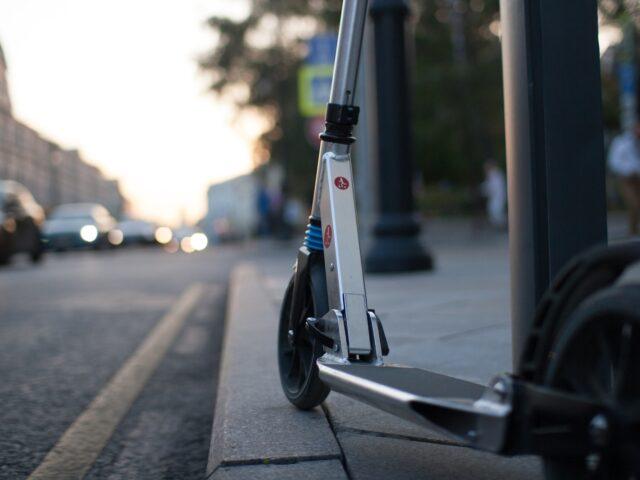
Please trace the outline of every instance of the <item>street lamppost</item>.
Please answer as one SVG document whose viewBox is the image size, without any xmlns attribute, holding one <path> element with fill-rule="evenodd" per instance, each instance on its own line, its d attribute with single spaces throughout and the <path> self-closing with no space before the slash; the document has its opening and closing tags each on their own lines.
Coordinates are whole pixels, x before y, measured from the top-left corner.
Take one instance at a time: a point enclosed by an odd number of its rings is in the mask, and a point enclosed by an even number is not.
<svg viewBox="0 0 640 480">
<path fill-rule="evenodd" d="M 412 150 L 407 56 L 405 27 L 409 9 L 406 0 L 373 0 L 370 8 L 374 29 L 377 105 L 377 153 L 374 167 L 376 207 L 370 247 L 365 256 L 365 269 L 370 272 L 389 272 L 427 270 L 433 269 L 432 257 L 419 242 L 420 226 L 414 215 Z"/>
</svg>

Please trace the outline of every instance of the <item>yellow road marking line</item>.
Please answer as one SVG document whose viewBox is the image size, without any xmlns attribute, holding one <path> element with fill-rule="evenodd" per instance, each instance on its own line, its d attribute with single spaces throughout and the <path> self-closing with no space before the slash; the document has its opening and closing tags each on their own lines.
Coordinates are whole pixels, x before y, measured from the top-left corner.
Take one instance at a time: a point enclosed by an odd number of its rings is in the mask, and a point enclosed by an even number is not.
<svg viewBox="0 0 640 480">
<path fill-rule="evenodd" d="M 203 284 L 193 284 L 185 290 L 179 299 L 157 324 L 104 388 L 100 392 L 83 412 L 66 431 L 46 456 L 43 461 L 30 475 L 28 479 L 81 479 L 89 470 L 121 421 L 126 414 L 165 355 L 170 346 L 181 330 L 185 322 L 204 290 Z"/>
</svg>

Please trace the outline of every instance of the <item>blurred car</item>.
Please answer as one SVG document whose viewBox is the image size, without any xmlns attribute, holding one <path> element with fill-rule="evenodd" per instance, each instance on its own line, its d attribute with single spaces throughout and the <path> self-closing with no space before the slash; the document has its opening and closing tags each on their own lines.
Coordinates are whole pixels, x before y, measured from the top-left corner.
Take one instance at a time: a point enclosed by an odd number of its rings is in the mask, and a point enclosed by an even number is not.
<svg viewBox="0 0 640 480">
<path fill-rule="evenodd" d="M 0 264 L 5 264 L 9 262 L 13 254 L 20 252 L 27 252 L 34 263 L 42 259 L 43 247 L 41 240 L 41 227 L 44 220 L 44 212 L 42 208 L 34 199 L 30 192 L 22 185 L 13 181 L 0 181 Z"/>
<path fill-rule="evenodd" d="M 121 221 L 109 236 L 110 242 L 114 245 L 151 245 L 156 243 L 156 225 L 150 222 L 142 220 L 126 219 Z"/>
<path fill-rule="evenodd" d="M 45 223 L 43 229 L 44 242 L 47 248 L 60 251 L 69 249 L 86 248 L 104 248 L 109 246 L 109 234 L 116 225 L 116 221 L 103 205 L 92 203 L 74 203 L 60 205 L 54 209 Z"/>
</svg>

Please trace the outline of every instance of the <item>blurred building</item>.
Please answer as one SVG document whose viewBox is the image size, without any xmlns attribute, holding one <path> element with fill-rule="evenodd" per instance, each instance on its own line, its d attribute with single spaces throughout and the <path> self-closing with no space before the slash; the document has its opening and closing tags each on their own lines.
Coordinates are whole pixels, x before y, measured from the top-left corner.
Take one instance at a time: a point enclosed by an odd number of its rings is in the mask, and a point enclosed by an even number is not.
<svg viewBox="0 0 640 480">
<path fill-rule="evenodd" d="M 44 138 L 37 132 L 13 117 L 6 74 L 7 68 L 5 57 L 0 45 L 0 179 L 16 180 L 26 186 L 40 204 L 47 209 L 62 203 L 77 202 L 95 202 L 103 204 L 115 215 L 121 215 L 124 205 L 124 200 L 117 181 L 106 179 L 98 168 L 85 162 L 77 150 L 67 150 Z"/>
<path fill-rule="evenodd" d="M 11 104 L 9 95 L 8 90 L 8 86 L 6 78 L 6 71 L 7 69 L 5 57 L 1 45 L 0 46 L 0 111 L 11 111 Z"/>
<path fill-rule="evenodd" d="M 247 238 L 258 233 L 260 218 L 258 203 L 258 196 L 261 191 L 270 196 L 272 201 L 277 197 L 282 197 L 282 189 L 284 177 L 284 172 L 281 166 L 276 164 L 262 165 L 258 170 L 217 183 L 210 185 L 207 194 L 207 212 L 205 216 L 199 223 L 199 227 L 212 238 L 222 240 Z"/>
<path fill-rule="evenodd" d="M 207 192 L 207 214 L 200 223 L 201 228 L 210 236 L 223 240 L 230 239 L 246 238 L 254 234 L 257 227 L 258 217 L 256 206 L 256 201 L 259 185 L 256 175 L 252 173 L 233 178 L 229 180 L 211 185 Z"/>
</svg>

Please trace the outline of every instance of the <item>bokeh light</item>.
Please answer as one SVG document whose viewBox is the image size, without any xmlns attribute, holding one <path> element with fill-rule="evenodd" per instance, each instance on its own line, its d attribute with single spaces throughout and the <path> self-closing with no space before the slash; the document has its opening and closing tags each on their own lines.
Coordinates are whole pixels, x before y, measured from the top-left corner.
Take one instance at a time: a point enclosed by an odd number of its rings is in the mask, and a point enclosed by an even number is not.
<svg viewBox="0 0 640 480">
<path fill-rule="evenodd" d="M 180 242 L 180 247 L 182 251 L 186 253 L 190 253 L 194 252 L 194 249 L 191 243 L 191 237 L 184 237 Z"/>
<path fill-rule="evenodd" d="M 97 239 L 98 235 L 98 230 L 95 225 L 84 225 L 80 231 L 80 236 L 82 240 L 88 243 L 92 243 Z"/>
<path fill-rule="evenodd" d="M 124 235 L 122 231 L 118 229 L 113 229 L 115 230 L 111 230 L 108 234 L 108 239 L 111 244 L 112 245 L 117 246 L 122 244 L 124 240 Z"/>
<path fill-rule="evenodd" d="M 170 228 L 165 226 L 163 226 L 156 229 L 155 234 L 155 238 L 158 243 L 165 245 L 169 243 L 173 239 L 173 234 Z"/>
<path fill-rule="evenodd" d="M 207 248 L 208 242 L 208 237 L 203 233 L 199 232 L 192 235 L 190 240 L 191 246 L 195 251 L 202 251 Z"/>
</svg>

